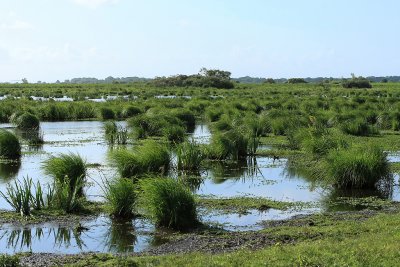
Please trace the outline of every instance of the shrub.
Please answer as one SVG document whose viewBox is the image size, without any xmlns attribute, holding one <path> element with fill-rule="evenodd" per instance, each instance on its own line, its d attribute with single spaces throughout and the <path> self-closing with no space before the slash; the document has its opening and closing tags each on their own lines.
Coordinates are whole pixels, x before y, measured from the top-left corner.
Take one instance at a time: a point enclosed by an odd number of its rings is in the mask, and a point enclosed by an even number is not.
<svg viewBox="0 0 400 267">
<path fill-rule="evenodd" d="M 108 182 L 109 181 L 104 182 L 104 188 L 105 198 L 107 202 L 107 205 L 112 215 L 123 218 L 129 218 L 133 217 L 134 213 L 134 207 L 136 203 L 136 190 L 135 185 L 132 180 L 124 178 L 118 178 Z"/>
<path fill-rule="evenodd" d="M 2 129 L 0 129 L 0 157 L 6 159 L 18 160 L 21 156 L 21 147 L 20 142 L 16 135 L 6 130 Z"/>
<path fill-rule="evenodd" d="M 166 147 L 153 141 L 148 140 L 141 146 L 135 148 L 131 151 L 124 149 L 115 151 L 111 155 L 111 159 L 116 166 L 119 172 L 122 177 L 128 178 L 142 174 L 147 172 L 164 173 L 168 170 L 170 162 L 169 152 Z"/>
<path fill-rule="evenodd" d="M 63 187 L 67 184 L 71 187 L 70 190 L 70 196 L 75 191 L 77 191 L 79 195 L 83 195 L 83 188 L 85 184 L 87 171 L 87 164 L 79 154 L 68 153 L 70 154 L 62 154 L 57 157 L 52 156 L 47 160 L 43 163 L 43 167 L 46 174 L 53 177 L 56 181 L 56 185 L 59 185 Z M 76 189 L 75 186 L 80 186 Z"/>
<path fill-rule="evenodd" d="M 308 82 L 303 78 L 292 78 L 288 79 L 287 83 L 291 84 L 295 84 L 306 83 Z"/>
<path fill-rule="evenodd" d="M 159 226 L 168 227 L 179 230 L 187 229 L 193 227 L 198 223 L 197 219 L 196 204 L 194 195 L 189 189 L 174 179 L 168 178 L 157 178 L 153 179 L 145 179 L 140 182 L 140 187 L 142 191 L 140 198 L 140 202 L 147 215 Z"/>
<path fill-rule="evenodd" d="M 343 88 L 372 88 L 372 86 L 369 80 L 363 77 L 357 77 L 359 78 L 353 77 L 352 79 L 343 81 L 342 84 Z"/>
<path fill-rule="evenodd" d="M 111 120 L 115 119 L 115 113 L 112 109 L 103 107 L 103 108 L 100 109 L 101 117 L 104 120 Z"/>
<path fill-rule="evenodd" d="M 390 177 L 390 167 L 385 153 L 380 149 L 376 147 L 364 148 L 365 149 L 353 148 L 347 149 L 339 149 L 330 153 L 327 158 L 327 164 L 328 172 L 335 185 L 340 188 L 372 188 L 381 180 Z"/>
<path fill-rule="evenodd" d="M 15 123 L 17 128 L 21 130 L 35 130 L 39 129 L 40 126 L 40 122 L 38 118 L 34 115 L 29 113 L 24 113 L 15 119 Z"/>
</svg>

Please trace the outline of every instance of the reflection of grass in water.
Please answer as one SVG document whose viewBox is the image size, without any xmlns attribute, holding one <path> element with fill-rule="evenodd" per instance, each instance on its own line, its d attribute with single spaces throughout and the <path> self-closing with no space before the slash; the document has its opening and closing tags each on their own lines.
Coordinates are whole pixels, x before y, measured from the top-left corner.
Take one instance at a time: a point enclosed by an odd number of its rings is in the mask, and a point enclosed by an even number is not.
<svg viewBox="0 0 400 267">
<path fill-rule="evenodd" d="M 86 246 L 81 237 L 81 232 L 77 229 L 66 228 L 64 227 L 60 227 L 56 229 L 51 229 L 50 232 L 53 232 L 54 240 L 54 246 L 58 246 L 59 248 L 63 247 L 68 248 L 71 246 L 71 239 L 75 240 L 76 244 L 81 251 Z"/>
<path fill-rule="evenodd" d="M 8 182 L 9 181 L 17 177 L 20 167 L 21 169 L 21 162 L 19 161 L 12 161 L 8 162 L 0 162 L 0 181 Z"/>
<path fill-rule="evenodd" d="M 108 248 L 108 251 L 118 253 L 122 253 L 133 252 L 133 248 L 137 241 L 137 236 L 135 235 L 135 231 L 132 220 L 112 220 L 104 239 Z"/>
<path fill-rule="evenodd" d="M 219 184 L 223 183 L 228 180 L 233 180 L 237 181 L 241 179 L 244 183 L 248 179 L 252 179 L 261 174 L 257 163 L 257 159 L 254 157 L 246 157 L 248 158 L 236 161 L 213 161 L 209 163 L 209 167 L 214 184 Z"/>
<path fill-rule="evenodd" d="M 7 242 L 7 248 L 14 248 L 15 251 L 19 245 L 20 250 L 21 249 L 26 248 L 31 250 L 32 240 L 32 236 L 31 229 L 14 229 L 16 230 L 6 231 L 0 239 L 2 239 L 6 236 L 8 235 Z"/>
</svg>

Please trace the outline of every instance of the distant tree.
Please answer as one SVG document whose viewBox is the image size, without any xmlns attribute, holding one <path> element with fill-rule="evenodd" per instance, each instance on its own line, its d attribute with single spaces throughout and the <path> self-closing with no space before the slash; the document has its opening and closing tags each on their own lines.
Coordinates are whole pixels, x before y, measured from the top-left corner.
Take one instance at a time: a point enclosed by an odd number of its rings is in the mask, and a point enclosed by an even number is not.
<svg viewBox="0 0 400 267">
<path fill-rule="evenodd" d="M 22 78 L 21 80 L 23 84 L 28 84 L 28 82 L 27 78 Z"/>
<path fill-rule="evenodd" d="M 268 78 L 263 82 L 266 83 L 271 84 L 275 84 L 276 83 L 274 79 L 272 78 Z"/>
<path fill-rule="evenodd" d="M 343 89 L 344 88 L 372 88 L 372 86 L 369 80 L 361 76 L 357 77 L 356 77 L 353 72 L 351 75 L 353 77 L 350 79 L 344 79 L 342 82 Z"/>
<path fill-rule="evenodd" d="M 296 84 L 303 83 L 307 83 L 307 81 L 303 78 L 290 78 L 288 81 L 289 84 Z"/>
<path fill-rule="evenodd" d="M 203 68 L 200 69 L 199 74 L 199 75 L 207 77 L 212 77 L 224 79 L 230 80 L 231 72 L 227 71 L 224 71 L 216 69 L 207 69 L 203 67 Z"/>
<path fill-rule="evenodd" d="M 386 78 L 384 78 L 380 81 L 383 83 L 388 83 L 388 79 Z"/>
</svg>

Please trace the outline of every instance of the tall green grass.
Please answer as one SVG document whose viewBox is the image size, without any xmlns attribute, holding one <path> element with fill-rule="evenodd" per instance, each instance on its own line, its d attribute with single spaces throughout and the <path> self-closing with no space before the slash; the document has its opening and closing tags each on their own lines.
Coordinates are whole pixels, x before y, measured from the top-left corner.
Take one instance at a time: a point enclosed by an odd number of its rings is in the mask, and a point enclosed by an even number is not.
<svg viewBox="0 0 400 267">
<path fill-rule="evenodd" d="M 16 127 L 21 130 L 38 130 L 40 126 L 40 122 L 37 116 L 34 115 L 30 113 L 23 113 L 22 115 L 18 116 L 15 120 Z"/>
<path fill-rule="evenodd" d="M 200 145 L 196 144 L 194 140 L 190 140 L 192 141 L 187 141 L 177 146 L 176 150 L 177 160 L 177 164 L 178 170 L 185 172 L 189 171 L 191 172 L 195 172 L 199 170 L 203 161 L 205 157 L 204 152 Z"/>
<path fill-rule="evenodd" d="M 140 175 L 149 172 L 158 173 L 162 174 L 166 173 L 169 167 L 170 163 L 170 157 L 168 149 L 163 145 L 151 140 L 146 140 L 143 144 L 138 146 L 131 150 L 123 149 L 115 151 L 111 153 L 111 160 L 116 166 L 121 176 L 127 178 Z"/>
<path fill-rule="evenodd" d="M 216 133 L 212 135 L 211 142 L 209 146 L 208 157 L 215 159 L 222 160 L 229 159 L 236 160 L 247 155 L 248 153 L 248 138 L 243 134 L 237 130 L 232 130 L 220 133 Z"/>
<path fill-rule="evenodd" d="M 332 151 L 327 157 L 326 163 L 327 167 L 327 171 L 334 184 L 339 188 L 374 188 L 379 181 L 390 178 L 390 167 L 387 159 L 387 155 L 378 147 L 373 146 L 371 147 L 364 147 L 362 148 L 352 147 L 348 149 L 341 149 Z"/>
<path fill-rule="evenodd" d="M 6 130 L 2 129 L 0 129 L 0 158 L 15 160 L 19 159 L 21 156 L 21 147 L 20 142 L 16 135 Z"/>
<path fill-rule="evenodd" d="M 56 182 L 56 185 L 65 186 L 67 183 L 70 187 L 71 192 L 77 191 L 79 195 L 83 195 L 83 188 L 85 184 L 87 172 L 87 165 L 85 161 L 79 154 L 70 153 L 68 154 L 61 154 L 57 157 L 53 156 L 43 162 L 43 168 L 46 174 L 54 178 Z M 79 188 L 75 188 L 76 185 Z"/>
<path fill-rule="evenodd" d="M 147 216 L 155 222 L 159 226 L 169 227 L 174 229 L 181 230 L 192 228 L 198 224 L 195 197 L 188 188 L 176 180 L 169 178 L 158 178 L 150 179 L 140 180 L 140 187 L 142 191 L 140 197 L 140 203 Z"/>
<path fill-rule="evenodd" d="M 108 208 L 113 216 L 123 218 L 130 218 L 134 216 L 134 210 L 137 198 L 136 187 L 131 179 L 122 178 L 118 178 L 111 181 L 104 181 L 103 184 L 105 197 Z"/>
<path fill-rule="evenodd" d="M 120 145 L 124 145 L 127 144 L 128 138 L 128 131 L 127 129 L 123 127 L 118 125 L 115 121 L 106 121 L 103 126 L 105 134 L 105 140 L 106 138 L 108 144 L 112 145 L 116 144 Z"/>
</svg>

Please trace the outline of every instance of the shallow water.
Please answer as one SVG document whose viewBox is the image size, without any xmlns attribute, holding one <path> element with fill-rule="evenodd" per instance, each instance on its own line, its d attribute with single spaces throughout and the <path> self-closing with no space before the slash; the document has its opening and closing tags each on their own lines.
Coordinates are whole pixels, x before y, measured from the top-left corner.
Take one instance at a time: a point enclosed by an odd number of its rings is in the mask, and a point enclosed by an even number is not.
<svg viewBox="0 0 400 267">
<path fill-rule="evenodd" d="M 322 188 L 313 184 L 304 173 L 293 171 L 288 160 L 284 159 L 274 160 L 267 157 L 250 157 L 237 163 L 213 162 L 206 164 L 196 179 L 186 181 L 197 195 L 229 198 L 234 196 L 261 197 L 281 201 L 299 201 L 320 203 L 321 208 L 281 211 L 272 209 L 262 212 L 253 209 L 244 214 L 199 211 L 203 222 L 236 231 L 262 229 L 261 221 L 287 219 L 295 215 L 316 212 L 322 209 L 350 209 L 350 207 L 342 206 L 333 208 L 329 203 L 342 196 L 377 196 L 398 201 L 400 197 L 399 186 L 394 186 L 388 195 L 376 191 L 340 192 Z M 122 224 L 103 216 L 84 223 L 89 230 L 78 233 L 71 227 L 62 227 L 53 224 L 25 227 L 17 227 L 4 224 L 0 230 L 0 247 L 4 253 L 11 253 L 25 251 L 42 252 L 73 253 L 94 251 L 111 252 L 141 251 L 160 242 L 153 225 L 140 219 Z M 89 186 L 85 189 L 89 200 L 102 201 L 101 180 L 119 176 L 116 171 L 109 163 L 107 156 L 111 148 L 104 141 L 103 123 L 94 121 L 79 121 L 77 122 L 42 122 L 41 129 L 46 143 L 41 147 L 34 149 L 27 146 L 23 147 L 24 154 L 20 163 L 0 163 L 0 190 L 4 192 L 8 183 L 29 176 L 34 182 L 51 183 L 52 179 L 44 174 L 41 168 L 42 162 L 54 155 L 71 152 L 80 154 L 88 163 L 98 167 L 90 167 L 88 171 Z M 206 124 L 196 125 L 193 133 L 189 134 L 199 143 L 209 144 L 211 133 Z M 400 161 L 398 154 L 390 154 L 388 158 L 392 163 Z M 11 209 L 4 199 L 0 198 L 0 209 Z M 0 128 L 7 128 L 12 131 L 12 124 L 0 124 Z M 398 183 L 399 177 L 395 176 L 395 182 Z M 266 145 L 260 149 L 270 149 Z M 172 172 L 173 177 L 178 175 Z"/>
<path fill-rule="evenodd" d="M 0 231 L 0 243 L 1 253 L 7 253 L 11 254 L 21 252 L 26 252 L 43 253 L 47 252 L 67 254 L 72 254 L 84 252 L 106 252 L 117 253 L 140 252 L 152 246 L 161 244 L 163 240 L 156 234 L 153 226 L 144 220 L 126 221 L 127 222 L 115 221 L 106 216 L 100 216 L 97 218 L 82 222 L 78 225 L 72 226 L 65 226 L 55 223 L 46 223 L 38 225 L 32 225 L 21 227 L 10 225 L 3 225 Z"/>
</svg>

